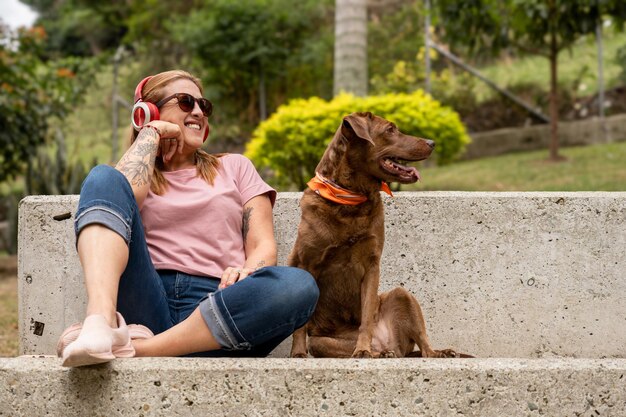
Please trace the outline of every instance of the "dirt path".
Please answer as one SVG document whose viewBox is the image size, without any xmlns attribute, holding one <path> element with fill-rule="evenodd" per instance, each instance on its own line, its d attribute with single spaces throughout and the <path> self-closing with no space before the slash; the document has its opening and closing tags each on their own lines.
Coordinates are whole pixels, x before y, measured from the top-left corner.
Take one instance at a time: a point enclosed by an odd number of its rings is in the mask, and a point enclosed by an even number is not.
<svg viewBox="0 0 626 417">
<path fill-rule="evenodd" d="M 0 256 L 0 357 L 13 357 L 18 355 L 18 314 L 17 291 L 17 260 L 16 256 Z"/>
</svg>

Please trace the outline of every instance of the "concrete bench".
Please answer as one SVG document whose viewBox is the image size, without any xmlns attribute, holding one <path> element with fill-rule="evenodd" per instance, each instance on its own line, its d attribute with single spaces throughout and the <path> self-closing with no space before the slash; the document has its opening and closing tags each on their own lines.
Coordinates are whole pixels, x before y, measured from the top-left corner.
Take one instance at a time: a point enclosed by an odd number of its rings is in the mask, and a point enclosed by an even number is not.
<svg viewBox="0 0 626 417">
<path fill-rule="evenodd" d="M 454 361 L 404 359 L 383 361 L 288 359 L 289 340 L 276 349 L 270 359 L 231 360 L 165 359 L 133 359 L 93 368 L 64 370 L 53 357 L 35 361 L 23 357 L 0 362 L 0 403 L 12 404 L 9 414 L 29 413 L 40 414 L 70 404 L 74 412 L 156 414 L 176 405 L 182 407 L 177 413 L 192 414 L 214 410 L 216 415 L 279 415 L 359 414 L 364 415 L 464 414 L 469 415 L 570 415 L 595 411 L 613 415 L 626 414 L 626 193 L 487 193 L 433 192 L 425 193 L 398 193 L 394 199 L 385 197 L 386 241 L 381 274 L 381 291 L 401 285 L 413 293 L 422 304 L 431 340 L 436 348 L 451 347 L 485 359 Z M 19 292 L 20 352 L 25 355 L 52 355 L 60 331 L 84 316 L 85 294 L 74 244 L 73 221 L 78 196 L 39 196 L 26 198 L 20 205 L 19 234 Z M 275 228 L 279 249 L 279 265 L 284 263 L 294 241 L 299 220 L 299 193 L 280 193 L 275 208 Z M 111 399 L 123 394 L 124 399 L 119 407 Z M 104 396 L 94 405 L 91 401 L 98 391 Z"/>
</svg>

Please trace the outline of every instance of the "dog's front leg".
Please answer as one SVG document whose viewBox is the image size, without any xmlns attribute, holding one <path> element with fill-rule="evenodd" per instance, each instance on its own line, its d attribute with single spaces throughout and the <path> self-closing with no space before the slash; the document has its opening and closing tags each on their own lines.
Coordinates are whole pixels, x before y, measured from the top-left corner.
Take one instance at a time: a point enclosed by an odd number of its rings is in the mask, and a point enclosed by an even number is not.
<svg viewBox="0 0 626 417">
<path fill-rule="evenodd" d="M 379 282 L 379 263 L 375 261 L 375 265 L 370 268 L 365 274 L 361 287 L 361 321 L 355 349 L 352 355 L 353 358 L 372 358 L 371 345 L 373 331 L 376 321 L 376 317 L 379 307 L 379 298 L 378 294 Z"/>
<path fill-rule="evenodd" d="M 295 330 L 295 331 L 292 335 L 292 345 L 290 355 L 293 358 L 305 358 L 308 356 L 307 345 L 307 322 L 305 325 Z M 308 268 L 302 262 L 299 256 L 298 257 L 299 252 L 297 248 L 301 247 L 300 240 L 300 236 L 299 234 L 293 249 L 288 258 L 288 266 L 298 267 L 306 270 Z"/>
<path fill-rule="evenodd" d="M 292 336 L 292 346 L 291 350 L 290 357 L 295 358 L 307 358 L 307 348 L 306 343 L 307 333 L 306 329 L 307 325 L 306 324 L 295 331 Z"/>
</svg>

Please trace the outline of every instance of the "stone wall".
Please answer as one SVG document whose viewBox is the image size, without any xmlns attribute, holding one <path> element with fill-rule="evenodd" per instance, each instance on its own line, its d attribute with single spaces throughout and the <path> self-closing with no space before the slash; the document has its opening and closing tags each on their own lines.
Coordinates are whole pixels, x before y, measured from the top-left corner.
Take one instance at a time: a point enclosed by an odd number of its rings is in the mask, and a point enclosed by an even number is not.
<svg viewBox="0 0 626 417">
<path fill-rule="evenodd" d="M 484 157 L 501 155 L 506 153 L 548 149 L 550 141 L 550 125 L 536 125 L 523 128 L 505 128 L 487 132 L 471 133 L 472 141 L 462 158 L 467 159 L 476 159 Z M 589 145 L 626 141 L 626 113 L 605 118 L 605 129 L 603 129 L 601 121 L 598 117 L 578 121 L 559 123 L 559 135 L 560 143 L 563 147 Z"/>
</svg>

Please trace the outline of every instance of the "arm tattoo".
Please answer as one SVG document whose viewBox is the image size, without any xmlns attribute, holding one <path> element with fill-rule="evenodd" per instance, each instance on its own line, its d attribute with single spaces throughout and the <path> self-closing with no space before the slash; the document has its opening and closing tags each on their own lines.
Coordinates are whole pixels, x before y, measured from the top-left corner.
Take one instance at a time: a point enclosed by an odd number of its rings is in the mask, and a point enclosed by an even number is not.
<svg viewBox="0 0 626 417">
<path fill-rule="evenodd" d="M 261 267 L 265 266 L 265 262 L 266 261 L 262 260 L 258 262 L 257 267 L 257 268 L 261 268 Z"/>
<path fill-rule="evenodd" d="M 146 129 L 141 131 L 139 135 L 131 147 L 130 152 L 126 154 L 118 164 L 118 168 L 127 178 L 132 185 L 138 186 L 142 186 L 150 183 L 151 170 L 154 166 L 158 144 L 149 140 L 142 140 L 147 136 L 156 137 L 156 132 L 152 129 Z"/>
<path fill-rule="evenodd" d="M 253 208 L 251 207 L 246 207 L 248 208 L 244 208 L 243 218 L 242 231 L 244 243 L 246 241 L 248 232 L 249 232 L 249 223 L 251 215 Z"/>
</svg>

